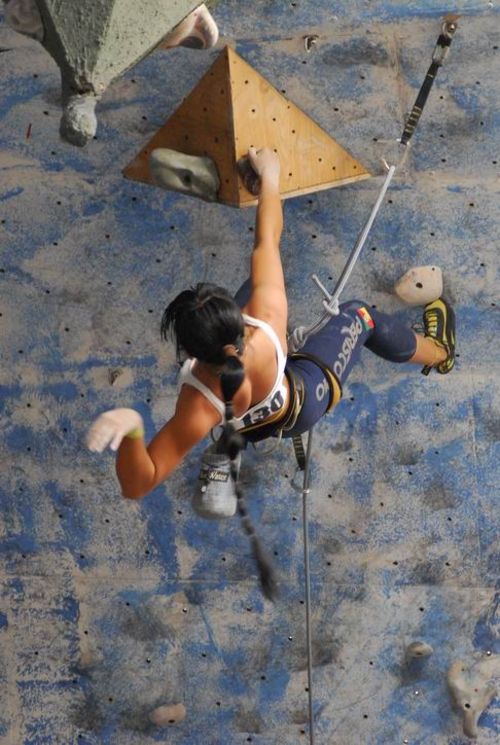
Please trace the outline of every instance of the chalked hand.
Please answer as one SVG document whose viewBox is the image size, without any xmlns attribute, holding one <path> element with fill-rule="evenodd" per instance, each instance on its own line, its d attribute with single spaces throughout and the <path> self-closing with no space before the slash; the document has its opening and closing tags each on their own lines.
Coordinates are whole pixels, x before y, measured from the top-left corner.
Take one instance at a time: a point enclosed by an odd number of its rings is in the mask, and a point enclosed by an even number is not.
<svg viewBox="0 0 500 745">
<path fill-rule="evenodd" d="M 100 415 L 94 422 L 87 433 L 86 442 L 88 449 L 94 452 L 102 452 L 109 446 L 111 450 L 116 451 L 120 445 L 124 437 L 138 438 L 144 435 L 143 419 L 137 411 L 127 408 L 120 408 L 107 411 Z"/>
<path fill-rule="evenodd" d="M 258 150 L 254 147 L 250 147 L 248 153 L 248 157 L 253 170 L 257 173 L 261 180 L 266 179 L 279 183 L 280 167 L 280 162 L 279 157 L 273 149 L 267 147 Z"/>
</svg>

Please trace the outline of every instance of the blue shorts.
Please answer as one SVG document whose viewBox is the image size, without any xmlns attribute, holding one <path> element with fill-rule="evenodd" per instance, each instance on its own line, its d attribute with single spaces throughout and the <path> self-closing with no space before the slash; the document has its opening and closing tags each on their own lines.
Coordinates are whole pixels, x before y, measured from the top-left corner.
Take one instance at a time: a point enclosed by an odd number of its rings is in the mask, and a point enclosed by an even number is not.
<svg viewBox="0 0 500 745">
<path fill-rule="evenodd" d="M 359 358 L 362 347 L 366 347 L 378 356 L 389 361 L 398 363 L 407 362 L 416 352 L 416 337 L 414 332 L 395 317 L 381 313 L 360 300 L 350 300 L 339 305 L 339 315 L 332 317 L 321 331 L 310 337 L 300 352 L 313 355 L 332 371 L 342 386 Z M 307 431 L 325 414 L 329 403 L 329 384 L 321 367 L 311 360 L 295 359 L 288 357 L 287 367 L 304 381 L 304 402 L 293 430 L 283 432 L 283 437 L 290 437 Z M 248 279 L 235 296 L 236 300 L 241 307 L 249 301 L 250 285 Z"/>
</svg>

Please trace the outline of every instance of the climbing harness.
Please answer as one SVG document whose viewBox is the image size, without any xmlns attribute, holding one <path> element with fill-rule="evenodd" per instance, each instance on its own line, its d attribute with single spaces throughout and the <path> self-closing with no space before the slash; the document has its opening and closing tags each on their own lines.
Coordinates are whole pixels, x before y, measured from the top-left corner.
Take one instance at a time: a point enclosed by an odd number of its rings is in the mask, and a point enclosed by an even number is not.
<svg viewBox="0 0 500 745">
<path fill-rule="evenodd" d="M 397 168 L 406 158 L 408 144 L 415 130 L 439 68 L 444 62 L 457 27 L 458 15 L 448 15 L 443 20 L 440 34 L 432 57 L 432 61 L 412 109 L 407 119 L 399 142 L 404 151 L 397 165 L 390 165 L 383 160 L 387 173 L 373 208 L 351 252 L 332 293 L 328 291 L 316 274 L 311 275 L 313 280 L 323 295 L 323 313 L 320 319 L 308 327 L 301 326 L 295 329 L 288 339 L 289 356 L 297 356 L 309 337 L 322 329 L 328 322 L 332 316 L 339 314 L 339 299 L 365 244 L 386 192 Z M 311 607 L 308 517 L 308 497 L 310 493 L 310 473 L 313 426 L 308 430 L 307 450 L 305 450 L 301 434 L 292 438 L 293 445 L 299 471 L 303 472 L 302 496 L 303 512 L 303 534 L 305 577 L 306 641 L 307 653 L 310 745 L 315 744 L 313 692 Z"/>
</svg>

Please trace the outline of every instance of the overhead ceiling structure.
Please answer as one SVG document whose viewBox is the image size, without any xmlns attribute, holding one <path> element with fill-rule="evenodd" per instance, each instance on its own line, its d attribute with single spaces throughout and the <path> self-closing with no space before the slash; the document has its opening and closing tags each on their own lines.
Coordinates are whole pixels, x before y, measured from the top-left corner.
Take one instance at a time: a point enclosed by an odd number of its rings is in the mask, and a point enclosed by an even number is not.
<svg viewBox="0 0 500 745">
<path fill-rule="evenodd" d="M 279 92 L 231 48 L 226 47 L 181 105 L 125 169 L 123 174 L 128 178 L 150 184 L 159 185 L 151 170 L 149 159 L 153 151 L 164 148 L 195 156 L 212 159 L 218 172 L 220 184 L 217 201 L 237 208 L 256 204 L 255 195 L 249 192 L 239 177 L 236 166 L 237 162 L 246 155 L 250 146 L 274 148 L 281 157 L 282 167 L 280 188 L 283 198 L 314 192 L 368 178 L 371 174 L 326 132 L 296 105 Z"/>
<path fill-rule="evenodd" d="M 33 0 L 32 16 L 36 16 L 37 6 L 41 17 L 42 28 L 36 36 L 54 59 L 61 70 L 64 113 L 61 122 L 61 135 L 73 144 L 81 146 L 94 136 L 97 125 L 94 109 L 97 102 L 111 81 L 131 67 L 153 50 L 172 29 L 200 4 L 197 0 L 84 0 L 63 3 L 59 0 L 37 0 Z"/>
</svg>

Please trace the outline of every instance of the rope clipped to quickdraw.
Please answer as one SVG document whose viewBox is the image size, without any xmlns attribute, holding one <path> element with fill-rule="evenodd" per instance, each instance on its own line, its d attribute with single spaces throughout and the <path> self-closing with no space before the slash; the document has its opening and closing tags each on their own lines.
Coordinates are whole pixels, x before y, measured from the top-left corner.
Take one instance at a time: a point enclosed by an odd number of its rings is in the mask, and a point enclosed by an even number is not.
<svg viewBox="0 0 500 745">
<path fill-rule="evenodd" d="M 368 218 L 351 252 L 332 294 L 327 289 L 315 274 L 311 275 L 313 280 L 320 290 L 324 297 L 323 304 L 323 314 L 320 319 L 308 327 L 300 326 L 293 331 L 288 340 L 289 353 L 296 352 L 303 347 L 309 337 L 322 329 L 333 315 L 339 315 L 339 298 L 344 289 L 364 246 L 390 183 L 395 173 L 397 166 L 388 164 L 383 161 L 387 171 L 386 177 Z M 450 45 L 457 28 L 458 15 L 449 15 L 444 19 L 439 37 L 433 54 L 432 61 L 411 112 L 407 120 L 399 142 L 404 149 L 400 163 L 406 158 L 408 142 L 414 133 L 438 70 L 443 63 L 449 51 Z"/>
<path fill-rule="evenodd" d="M 339 298 L 355 266 L 380 207 L 385 194 L 396 170 L 395 164 L 390 166 L 384 161 L 388 172 L 374 206 L 339 278 L 332 295 L 324 286 L 316 275 L 311 276 L 324 296 L 323 305 L 324 312 L 322 317 L 308 328 L 303 326 L 295 329 L 288 339 L 289 353 L 297 352 L 311 335 L 321 330 L 332 316 L 339 314 Z M 310 744 L 314 745 L 315 740 L 314 727 L 311 608 L 309 547 L 308 514 L 307 498 L 310 492 L 310 465 L 313 428 L 308 431 L 307 453 L 300 435 L 292 438 L 294 450 L 299 470 L 304 473 L 302 490 L 303 504 L 303 519 L 306 607 L 306 626 Z M 457 27 L 458 15 L 449 15 L 444 20 L 431 63 L 412 110 L 407 120 L 400 141 L 401 146 L 406 147 L 416 128 L 438 70 L 448 53 L 451 42 Z"/>
</svg>

